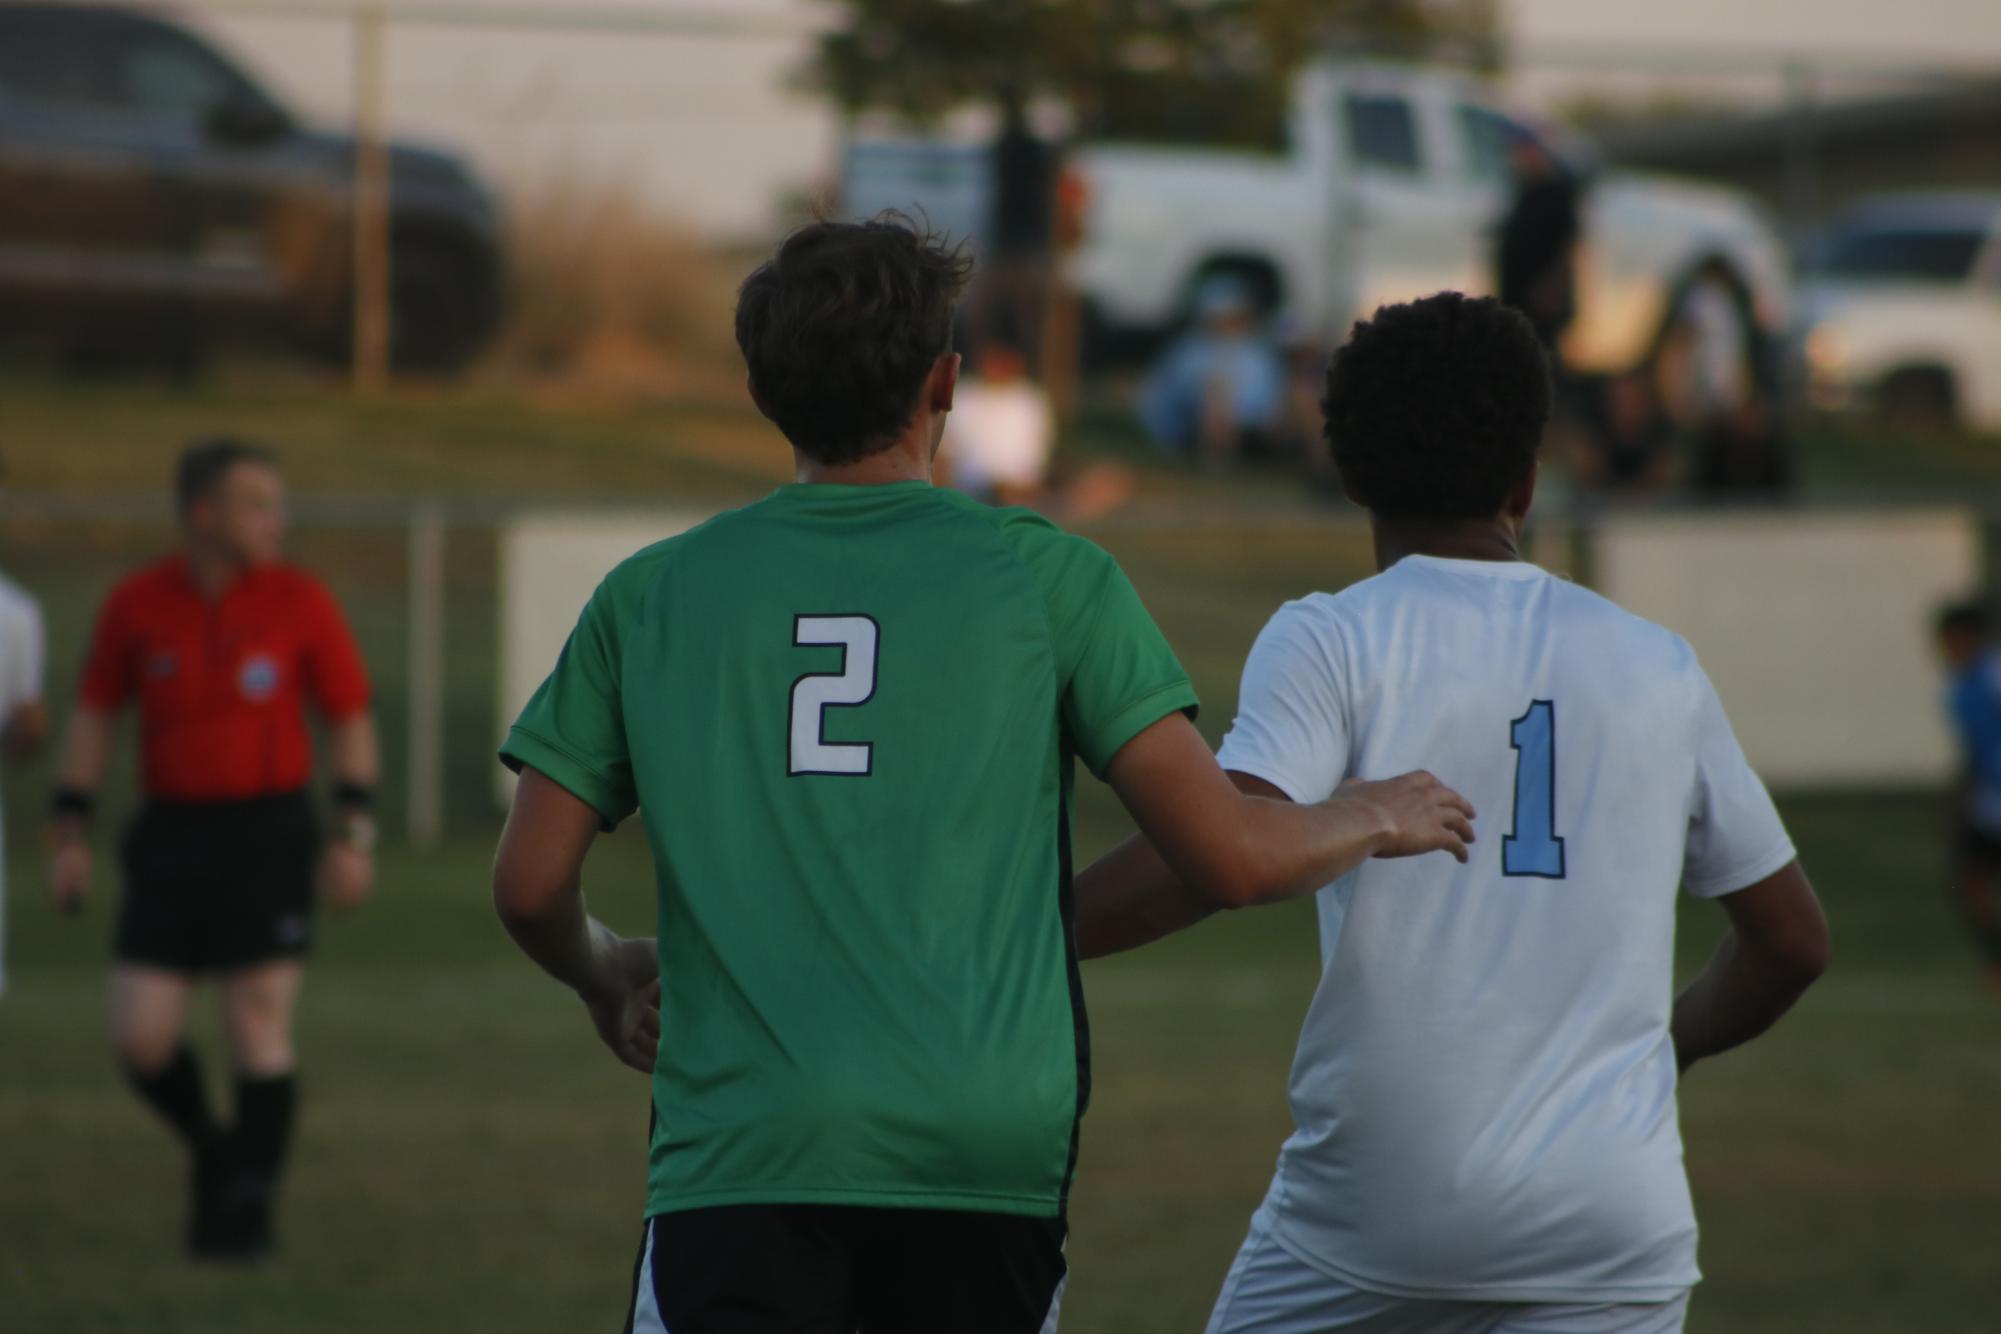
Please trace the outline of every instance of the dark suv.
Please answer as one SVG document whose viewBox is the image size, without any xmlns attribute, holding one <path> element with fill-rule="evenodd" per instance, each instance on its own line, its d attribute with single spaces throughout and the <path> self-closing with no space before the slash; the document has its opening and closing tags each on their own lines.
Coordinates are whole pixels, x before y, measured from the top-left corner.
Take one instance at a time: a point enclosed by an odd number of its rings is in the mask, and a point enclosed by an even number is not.
<svg viewBox="0 0 2001 1334">
<path fill-rule="evenodd" d="M 188 356 L 221 342 L 281 344 L 338 359 L 348 350 L 353 306 L 354 139 L 305 129 L 264 90 L 195 34 L 142 13 L 108 6 L 0 1 L 0 337 L 82 348 Z M 498 211 L 491 195 L 456 157 L 401 145 L 391 146 L 392 360 L 406 370 L 451 370 L 472 356 L 497 321 L 501 295 Z"/>
</svg>

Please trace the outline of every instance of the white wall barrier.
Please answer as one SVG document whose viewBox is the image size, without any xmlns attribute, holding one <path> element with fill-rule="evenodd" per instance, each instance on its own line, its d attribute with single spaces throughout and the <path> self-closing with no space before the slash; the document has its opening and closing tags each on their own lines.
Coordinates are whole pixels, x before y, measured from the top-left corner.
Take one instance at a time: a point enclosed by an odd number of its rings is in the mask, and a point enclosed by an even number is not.
<svg viewBox="0 0 2001 1334">
<path fill-rule="evenodd" d="M 1955 756 L 1940 710 L 1941 679 L 1929 643 L 1932 614 L 1941 601 L 1975 590 L 1981 574 L 1981 534 L 1973 515 L 1953 509 L 1897 512 L 1744 513 L 1606 518 L 1591 538 L 1595 584 L 1601 592 L 1629 610 L 1680 632 L 1691 642 L 1715 683 L 1750 760 L 1774 787 L 1817 788 L 1939 783 L 1951 774 Z"/>
<path fill-rule="evenodd" d="M 604 576 L 618 563 L 650 544 L 683 532 L 710 516 L 690 511 L 614 514 L 549 512 L 518 515 L 502 522 L 497 535 L 500 602 L 497 744 L 553 666 L 581 611 Z M 514 778 L 496 765 L 496 798 L 503 806 L 511 800 Z"/>
<path fill-rule="evenodd" d="M 1975 589 L 1982 570 L 1981 533 L 1974 515 L 1953 509 L 1897 512 L 1744 513 L 1612 516 L 1594 523 L 1587 538 L 1595 586 L 1613 600 L 1688 637 L 1710 673 L 1753 764 L 1775 786 L 1793 789 L 1937 784 L 1951 776 L 1955 756 L 1938 707 L 1941 683 L 1930 645 L 1930 619 L 1939 602 Z M 613 566 L 640 548 L 700 523 L 707 514 L 676 511 L 616 515 L 552 512 L 521 515 L 502 523 L 499 534 L 501 620 L 497 736 L 504 731 L 551 668 L 590 593 Z M 511 796 L 512 778 L 498 768 L 497 795 L 503 803 Z"/>
</svg>

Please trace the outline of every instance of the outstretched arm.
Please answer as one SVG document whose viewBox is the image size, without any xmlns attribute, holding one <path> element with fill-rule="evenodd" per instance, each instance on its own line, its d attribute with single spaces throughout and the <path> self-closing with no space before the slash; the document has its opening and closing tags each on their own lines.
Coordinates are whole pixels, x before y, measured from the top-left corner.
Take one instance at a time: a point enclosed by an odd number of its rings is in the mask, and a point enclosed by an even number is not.
<svg viewBox="0 0 2001 1334">
<path fill-rule="evenodd" d="M 1800 864 L 1795 860 L 1764 880 L 1720 898 L 1719 903 L 1730 918 L 1731 928 L 1701 974 L 1675 999 L 1670 1029 L 1681 1069 L 1749 1041 L 1769 1029 L 1826 969 L 1830 951 L 1830 933 L 1824 913 Z"/>
<path fill-rule="evenodd" d="M 1073 894 L 1077 947 L 1082 958 L 1095 958 L 1140 947 L 1194 925 L 1216 912 L 1221 905 L 1190 888 L 1173 870 L 1143 833 L 1127 838 L 1076 876 Z M 1229 771 L 1226 776 L 1244 795 L 1285 800 L 1279 790 L 1264 780 Z"/>
<path fill-rule="evenodd" d="M 1107 775 L 1145 837 L 1129 840 L 1079 876 L 1075 896 L 1079 948 L 1086 958 L 1131 948 L 1192 924 L 1216 909 L 1242 907 L 1310 894 L 1371 856 L 1402 856 L 1445 850 L 1464 862 L 1472 835 L 1473 807 L 1428 774 L 1411 774 L 1383 783 L 1349 785 L 1326 802 L 1297 806 L 1256 778 L 1226 775 L 1185 716 L 1175 713 L 1140 733 L 1113 757 Z"/>
<path fill-rule="evenodd" d="M 499 845 L 493 875 L 494 906 L 507 932 L 524 953 L 583 999 L 604 1042 L 623 1062 L 644 1073 L 653 1071 L 659 1032 L 659 981 L 657 956 L 652 939 L 624 939 L 587 914 L 581 887 L 581 867 L 602 820 L 597 811 L 533 767 L 524 765 Z"/>
</svg>

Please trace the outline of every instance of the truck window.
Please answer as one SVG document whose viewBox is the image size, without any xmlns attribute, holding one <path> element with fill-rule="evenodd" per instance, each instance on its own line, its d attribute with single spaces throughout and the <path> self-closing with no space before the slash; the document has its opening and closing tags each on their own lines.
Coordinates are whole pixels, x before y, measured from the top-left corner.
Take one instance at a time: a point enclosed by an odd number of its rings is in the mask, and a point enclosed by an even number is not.
<svg viewBox="0 0 2001 1334">
<path fill-rule="evenodd" d="M 109 54 L 114 97 L 121 106 L 145 112 L 199 115 L 215 108 L 242 92 L 241 81 L 215 55 L 177 31 L 150 25 L 134 25 L 119 32 Z"/>
<path fill-rule="evenodd" d="M 1344 108 L 1349 141 L 1354 158 L 1366 168 L 1376 168 L 1402 172 L 1417 172 L 1422 166 L 1415 118 L 1408 102 L 1400 96 L 1358 93 L 1350 93 L 1345 99 Z"/>
<path fill-rule="evenodd" d="M 36 9 L 11 10 L 0 5 L 0 90 L 28 99 L 64 104 L 91 104 L 106 101 L 102 67 L 93 57 L 89 16 Z"/>
<path fill-rule="evenodd" d="M 1510 158 L 1514 142 L 1529 135 L 1527 130 L 1488 108 L 1461 104 L 1455 114 L 1465 172 L 1469 178 L 1484 182 L 1503 180 L 1510 174 Z"/>
<path fill-rule="evenodd" d="M 1948 283 L 1966 282 L 1987 237 L 1978 230 L 1916 225 L 1860 228 L 1836 234 L 1823 244 L 1814 267 L 1830 276 L 1856 279 L 1880 279 Z"/>
</svg>

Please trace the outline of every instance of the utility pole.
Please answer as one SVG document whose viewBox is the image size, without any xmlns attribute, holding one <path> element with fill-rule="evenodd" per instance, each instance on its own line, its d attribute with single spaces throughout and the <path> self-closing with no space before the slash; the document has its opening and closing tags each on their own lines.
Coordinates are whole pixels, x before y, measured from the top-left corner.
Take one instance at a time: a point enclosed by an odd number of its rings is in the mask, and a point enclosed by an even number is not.
<svg viewBox="0 0 2001 1334">
<path fill-rule="evenodd" d="M 356 10 L 354 56 L 356 134 L 355 145 L 353 280 L 353 387 L 358 394 L 378 392 L 387 386 L 390 359 L 391 301 L 389 196 L 390 180 L 384 116 L 386 40 L 386 14 L 379 4 Z"/>
</svg>

